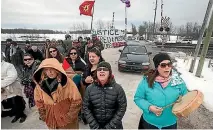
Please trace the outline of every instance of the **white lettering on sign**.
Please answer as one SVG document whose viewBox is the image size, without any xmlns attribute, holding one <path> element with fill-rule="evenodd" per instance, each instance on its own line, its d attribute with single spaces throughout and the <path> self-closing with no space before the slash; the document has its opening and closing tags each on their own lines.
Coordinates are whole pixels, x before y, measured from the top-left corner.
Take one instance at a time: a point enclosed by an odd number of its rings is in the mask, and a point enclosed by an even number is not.
<svg viewBox="0 0 213 130">
<path fill-rule="evenodd" d="M 124 38 L 125 32 L 124 30 L 112 29 L 107 29 L 109 30 L 105 29 L 107 30 L 94 30 L 93 29 L 92 34 L 97 34 L 98 37 L 102 42 L 105 46 L 105 48 L 111 48 L 113 43 L 117 42 L 116 43 L 122 42 L 121 43 L 125 42 Z"/>
</svg>

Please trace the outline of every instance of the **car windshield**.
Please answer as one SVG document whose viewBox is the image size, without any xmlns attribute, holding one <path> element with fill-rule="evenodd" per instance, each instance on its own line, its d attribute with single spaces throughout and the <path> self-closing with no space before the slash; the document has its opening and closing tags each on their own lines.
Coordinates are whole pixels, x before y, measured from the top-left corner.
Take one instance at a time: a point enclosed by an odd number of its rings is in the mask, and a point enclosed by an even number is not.
<svg viewBox="0 0 213 130">
<path fill-rule="evenodd" d="M 143 46 L 128 46 L 124 48 L 123 53 L 127 53 L 136 54 L 143 54 L 147 53 L 146 48 Z"/>
<path fill-rule="evenodd" d="M 184 39 L 186 40 L 182 40 L 185 41 L 192 41 L 188 39 Z"/>
</svg>

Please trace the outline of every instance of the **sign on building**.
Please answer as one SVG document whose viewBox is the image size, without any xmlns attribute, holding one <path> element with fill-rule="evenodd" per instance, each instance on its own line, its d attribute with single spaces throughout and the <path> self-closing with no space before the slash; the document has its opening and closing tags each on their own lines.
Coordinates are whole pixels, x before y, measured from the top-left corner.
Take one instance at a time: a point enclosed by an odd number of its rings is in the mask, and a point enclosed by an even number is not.
<svg viewBox="0 0 213 130">
<path fill-rule="evenodd" d="M 112 29 L 107 29 L 103 30 L 94 30 L 93 29 L 92 34 L 97 34 L 98 37 L 102 42 L 105 46 L 105 48 L 111 48 L 113 44 L 114 43 L 125 42 L 124 38 L 125 34 L 125 31 L 124 30 Z"/>
</svg>

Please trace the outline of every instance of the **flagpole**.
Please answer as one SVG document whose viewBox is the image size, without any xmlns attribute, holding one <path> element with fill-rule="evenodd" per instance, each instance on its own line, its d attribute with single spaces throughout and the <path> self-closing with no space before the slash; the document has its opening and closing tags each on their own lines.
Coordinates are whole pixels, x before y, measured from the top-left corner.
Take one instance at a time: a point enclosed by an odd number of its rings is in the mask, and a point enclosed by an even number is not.
<svg viewBox="0 0 213 130">
<path fill-rule="evenodd" d="M 93 20 L 94 10 L 95 4 L 95 0 L 94 1 L 93 10 L 91 22 L 91 33 L 92 35 L 93 24 Z"/>
<path fill-rule="evenodd" d="M 125 4 L 125 40 L 127 40 L 127 8 Z"/>
</svg>

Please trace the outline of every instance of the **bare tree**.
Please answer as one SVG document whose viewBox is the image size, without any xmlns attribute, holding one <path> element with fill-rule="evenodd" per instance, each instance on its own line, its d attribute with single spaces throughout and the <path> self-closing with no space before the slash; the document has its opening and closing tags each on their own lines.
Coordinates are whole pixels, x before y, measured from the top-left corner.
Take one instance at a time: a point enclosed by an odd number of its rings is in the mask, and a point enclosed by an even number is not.
<svg viewBox="0 0 213 130">
<path fill-rule="evenodd" d="M 182 26 L 179 26 L 177 31 L 180 36 L 184 36 L 186 34 L 186 30 L 184 26 L 185 25 L 180 25 Z"/>
<path fill-rule="evenodd" d="M 153 31 L 154 23 L 149 21 L 148 23 L 147 21 L 147 26 L 148 24 L 147 29 L 147 39 L 150 40 L 152 34 L 153 36 L 152 32 L 153 34 Z"/>
<path fill-rule="evenodd" d="M 132 33 L 134 37 L 137 33 L 137 29 L 135 25 L 133 23 L 132 26 Z"/>
<path fill-rule="evenodd" d="M 177 26 L 173 26 L 172 33 L 176 35 L 178 34 L 178 27 Z"/>
<path fill-rule="evenodd" d="M 199 36 L 199 31 L 200 33 L 201 26 L 197 24 L 199 23 L 195 22 L 193 26 L 193 34 L 192 38 L 195 40 L 197 40 Z"/>
<path fill-rule="evenodd" d="M 79 31 L 83 31 L 88 29 L 88 25 L 87 27 L 86 23 L 82 22 L 77 24 L 76 24 L 78 32 Z"/>
<path fill-rule="evenodd" d="M 100 20 L 97 20 L 95 24 L 96 24 L 96 28 L 99 29 L 104 29 L 105 27 L 105 25 L 103 21 L 99 19 Z"/>
<path fill-rule="evenodd" d="M 142 36 L 146 33 L 146 27 L 144 25 L 140 25 L 138 28 L 138 33 L 141 37 Z"/>
<path fill-rule="evenodd" d="M 110 23 L 112 22 L 108 21 L 105 23 L 105 28 L 110 29 L 111 29 L 112 24 Z"/>
<path fill-rule="evenodd" d="M 191 38 L 191 34 L 193 33 L 193 23 L 191 22 L 187 22 L 186 25 L 186 36 L 189 38 Z"/>
<path fill-rule="evenodd" d="M 170 29 L 169 34 L 173 34 L 174 32 L 174 26 L 172 22 L 170 20 L 168 28 L 169 26 Z"/>
<path fill-rule="evenodd" d="M 158 33 L 160 33 L 161 22 L 160 24 L 160 22 L 156 22 L 155 27 L 155 31 L 156 35 Z"/>
<path fill-rule="evenodd" d="M 84 30 L 88 30 L 88 25 L 84 22 L 82 22 L 82 29 Z"/>
<path fill-rule="evenodd" d="M 75 23 L 74 22 L 70 28 L 70 31 L 77 31 L 77 24 Z"/>
</svg>

